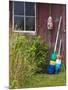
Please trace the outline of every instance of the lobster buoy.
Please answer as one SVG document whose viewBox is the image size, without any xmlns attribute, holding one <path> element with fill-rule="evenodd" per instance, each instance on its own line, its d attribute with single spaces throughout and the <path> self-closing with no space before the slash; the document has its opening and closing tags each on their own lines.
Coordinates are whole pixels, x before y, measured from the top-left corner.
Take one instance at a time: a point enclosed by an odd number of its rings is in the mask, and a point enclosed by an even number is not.
<svg viewBox="0 0 68 90">
<path fill-rule="evenodd" d="M 47 28 L 50 30 L 54 29 L 53 28 L 53 20 L 51 16 L 49 16 L 47 22 Z"/>
<path fill-rule="evenodd" d="M 56 62 L 55 69 L 55 73 L 59 73 L 60 68 L 61 64 L 61 59 L 57 59 Z"/>
<path fill-rule="evenodd" d="M 53 61 L 56 61 L 57 57 L 56 51 L 55 53 L 54 51 L 51 55 L 50 59 Z"/>
<path fill-rule="evenodd" d="M 48 68 L 48 74 L 53 74 L 55 71 L 55 65 L 49 65 Z"/>
</svg>

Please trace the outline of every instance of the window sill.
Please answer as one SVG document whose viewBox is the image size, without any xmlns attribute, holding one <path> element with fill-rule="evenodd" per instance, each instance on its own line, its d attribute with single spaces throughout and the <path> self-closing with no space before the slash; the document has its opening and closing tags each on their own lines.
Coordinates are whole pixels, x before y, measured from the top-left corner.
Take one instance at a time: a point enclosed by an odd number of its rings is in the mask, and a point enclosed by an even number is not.
<svg viewBox="0 0 68 90">
<path fill-rule="evenodd" d="M 36 31 L 18 31 L 14 30 L 13 32 L 20 33 L 23 35 L 36 35 L 37 34 Z"/>
</svg>

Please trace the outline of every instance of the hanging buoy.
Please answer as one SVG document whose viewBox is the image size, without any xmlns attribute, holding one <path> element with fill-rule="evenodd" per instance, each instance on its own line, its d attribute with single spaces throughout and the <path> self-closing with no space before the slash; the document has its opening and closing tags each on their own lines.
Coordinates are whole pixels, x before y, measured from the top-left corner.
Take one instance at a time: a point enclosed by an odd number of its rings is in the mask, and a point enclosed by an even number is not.
<svg viewBox="0 0 68 90">
<path fill-rule="evenodd" d="M 53 28 L 53 20 L 51 16 L 49 16 L 47 22 L 47 29 L 52 30 Z"/>
</svg>

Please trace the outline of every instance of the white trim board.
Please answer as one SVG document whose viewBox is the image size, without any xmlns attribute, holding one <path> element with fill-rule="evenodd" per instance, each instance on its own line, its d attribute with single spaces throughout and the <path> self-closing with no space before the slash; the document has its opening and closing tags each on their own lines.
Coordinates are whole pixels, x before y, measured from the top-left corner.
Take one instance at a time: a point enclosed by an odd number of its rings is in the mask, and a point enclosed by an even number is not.
<svg viewBox="0 0 68 90">
<path fill-rule="evenodd" d="M 32 2 L 37 2 L 48 3 L 52 3 L 63 4 L 67 4 L 68 3 L 67 0 L 8 0 L 11 1 L 23 1 L 27 2 L 25 1 Z"/>
</svg>

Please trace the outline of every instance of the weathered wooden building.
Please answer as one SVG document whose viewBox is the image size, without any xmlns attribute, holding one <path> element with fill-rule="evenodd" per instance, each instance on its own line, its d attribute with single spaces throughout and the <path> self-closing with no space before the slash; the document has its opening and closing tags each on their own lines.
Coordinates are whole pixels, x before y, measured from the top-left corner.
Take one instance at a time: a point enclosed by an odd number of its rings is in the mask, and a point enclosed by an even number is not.
<svg viewBox="0 0 68 90">
<path fill-rule="evenodd" d="M 60 32 L 59 37 L 60 38 L 61 36 L 62 40 L 62 52 L 61 52 L 63 56 L 63 60 L 65 64 L 66 60 L 66 5 L 64 4 L 57 4 L 41 3 L 30 2 L 14 1 L 10 0 L 9 3 L 9 10 L 10 14 L 9 12 L 10 20 L 9 21 L 10 25 L 9 23 L 10 29 L 11 31 L 20 33 L 24 34 L 35 35 L 37 34 L 41 36 L 44 42 L 47 43 L 45 42 L 49 43 L 49 44 L 51 48 L 51 50 L 53 50 L 55 43 L 56 37 L 58 26 L 60 16 L 62 16 L 62 20 Z M 47 25 L 47 20 L 49 16 L 52 16 L 53 20 L 53 28 L 52 30 L 48 30 Z M 58 43 L 59 45 L 59 40 Z"/>
</svg>

